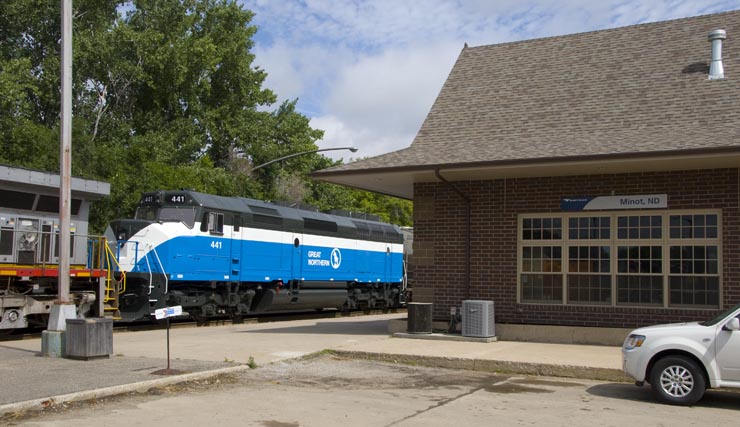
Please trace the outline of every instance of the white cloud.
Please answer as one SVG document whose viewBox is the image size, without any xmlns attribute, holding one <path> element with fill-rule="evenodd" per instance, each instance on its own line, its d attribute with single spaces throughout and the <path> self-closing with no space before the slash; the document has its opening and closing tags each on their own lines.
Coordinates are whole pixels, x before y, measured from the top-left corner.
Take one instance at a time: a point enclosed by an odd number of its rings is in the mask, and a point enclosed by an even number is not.
<svg viewBox="0 0 740 427">
<path fill-rule="evenodd" d="M 458 43 L 407 49 L 392 49 L 375 56 L 364 57 L 341 70 L 324 104 L 328 111 L 353 127 L 366 127 L 379 126 L 382 130 L 393 134 L 404 133 L 415 133 L 432 104 L 460 49 Z"/>
<path fill-rule="evenodd" d="M 311 126 L 324 130 L 325 135 L 318 148 L 357 147 L 359 152 L 354 153 L 347 151 L 330 151 L 323 154 L 334 159 L 342 159 L 346 162 L 353 158 L 369 157 L 375 155 L 396 150 L 400 146 L 409 145 L 406 141 L 413 137 L 415 133 L 403 134 L 394 134 L 386 133 L 374 128 L 359 126 L 353 126 L 332 115 L 316 117 L 311 120 Z"/>
<path fill-rule="evenodd" d="M 465 42 L 473 46 L 602 29 L 715 12 L 740 8 L 740 0 L 618 0 L 604 1 L 582 0 L 428 0 L 418 1 L 376 0 L 370 1 L 348 0 L 243 0 L 246 7 L 256 12 L 255 22 L 260 26 L 255 62 L 268 71 L 266 86 L 276 91 L 281 99 L 299 98 L 298 109 L 312 118 L 311 125 L 325 131 L 325 139 L 318 144 L 323 148 L 355 145 L 362 150 L 353 156 L 367 157 L 401 149 L 410 144 Z M 348 157 L 348 153 L 336 151 L 332 157 Z"/>
</svg>

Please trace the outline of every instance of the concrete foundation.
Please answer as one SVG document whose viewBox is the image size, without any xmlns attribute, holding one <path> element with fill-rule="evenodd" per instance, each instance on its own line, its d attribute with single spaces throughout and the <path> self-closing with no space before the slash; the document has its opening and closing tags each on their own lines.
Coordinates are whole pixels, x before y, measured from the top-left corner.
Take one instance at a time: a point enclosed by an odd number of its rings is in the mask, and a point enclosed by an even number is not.
<svg viewBox="0 0 740 427">
<path fill-rule="evenodd" d="M 46 330 L 42 331 L 41 350 L 42 356 L 47 357 L 54 357 L 59 358 L 65 356 L 66 346 L 66 342 L 65 331 L 54 331 Z"/>
<path fill-rule="evenodd" d="M 621 346 L 631 329 L 613 328 L 582 327 L 539 325 L 501 324 L 496 323 L 496 336 L 499 341 L 514 341 L 548 343 L 617 346 Z M 405 333 L 407 329 L 407 319 L 391 319 L 388 324 L 388 330 L 389 334 Z M 433 322 L 433 327 L 435 331 L 447 329 L 449 325 L 445 322 Z M 458 324 L 457 333 L 460 329 Z"/>
<path fill-rule="evenodd" d="M 471 337 L 453 334 L 436 333 L 420 334 L 398 332 L 392 334 L 393 337 L 400 338 L 416 339 L 439 340 L 469 342 L 489 343 L 498 341 L 497 336 L 489 337 Z"/>
<path fill-rule="evenodd" d="M 77 318 L 75 305 L 71 304 L 54 304 L 51 309 L 48 326 L 47 330 L 56 331 L 66 331 L 66 319 L 73 319 Z"/>
</svg>

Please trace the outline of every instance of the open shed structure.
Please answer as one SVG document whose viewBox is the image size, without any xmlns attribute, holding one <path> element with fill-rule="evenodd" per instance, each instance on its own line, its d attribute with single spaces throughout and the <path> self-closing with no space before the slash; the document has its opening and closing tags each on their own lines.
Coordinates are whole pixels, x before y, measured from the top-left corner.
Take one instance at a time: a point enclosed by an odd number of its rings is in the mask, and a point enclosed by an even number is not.
<svg viewBox="0 0 740 427">
<path fill-rule="evenodd" d="M 410 148 L 316 172 L 317 179 L 414 200 L 414 301 L 434 303 L 434 318 L 447 319 L 451 305 L 458 307 L 463 299 L 495 300 L 497 323 L 622 327 L 706 318 L 740 300 L 740 10 L 724 13 L 585 33 L 493 45 L 464 48 Z M 713 47 L 722 54 L 722 62 L 712 61 Z"/>
</svg>

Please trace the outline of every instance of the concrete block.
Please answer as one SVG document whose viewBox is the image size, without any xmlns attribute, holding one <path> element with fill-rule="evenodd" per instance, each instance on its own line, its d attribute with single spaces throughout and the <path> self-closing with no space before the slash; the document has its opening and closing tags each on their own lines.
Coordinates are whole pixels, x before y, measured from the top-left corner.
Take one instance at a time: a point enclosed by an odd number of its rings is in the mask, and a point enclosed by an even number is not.
<svg viewBox="0 0 740 427">
<path fill-rule="evenodd" d="M 108 357 L 113 353 L 112 319 L 104 318 L 88 318 L 84 319 L 67 319 L 66 344 L 66 350 L 65 357 L 69 358 L 86 360 L 91 358 Z"/>
<path fill-rule="evenodd" d="M 66 335 L 65 331 L 54 331 L 46 330 L 42 332 L 42 345 L 41 352 L 43 357 L 63 357 L 65 353 L 66 349 L 65 335 Z"/>
<path fill-rule="evenodd" d="M 66 331 L 66 320 L 76 318 L 76 309 L 74 304 L 54 304 L 51 308 L 49 320 L 47 329 L 53 331 Z"/>
</svg>

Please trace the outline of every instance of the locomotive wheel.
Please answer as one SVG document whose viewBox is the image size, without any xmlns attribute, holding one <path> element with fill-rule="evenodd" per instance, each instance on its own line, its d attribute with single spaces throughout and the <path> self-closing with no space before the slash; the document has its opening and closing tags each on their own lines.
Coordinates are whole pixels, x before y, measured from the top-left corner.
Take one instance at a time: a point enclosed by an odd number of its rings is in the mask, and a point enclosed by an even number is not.
<svg viewBox="0 0 740 427">
<path fill-rule="evenodd" d="M 233 311 L 229 311 L 228 315 L 233 324 L 240 324 L 244 322 L 243 315 L 240 313 L 236 313 Z"/>
<path fill-rule="evenodd" d="M 209 318 L 206 316 L 202 314 L 191 313 L 191 317 L 196 321 L 197 326 L 207 326 L 209 323 Z"/>
</svg>

